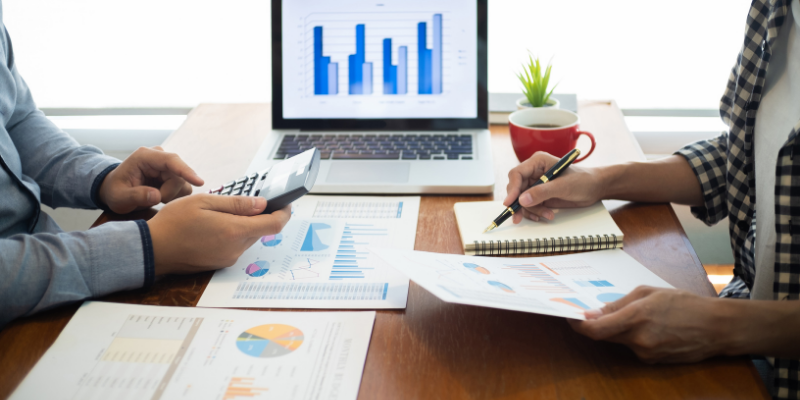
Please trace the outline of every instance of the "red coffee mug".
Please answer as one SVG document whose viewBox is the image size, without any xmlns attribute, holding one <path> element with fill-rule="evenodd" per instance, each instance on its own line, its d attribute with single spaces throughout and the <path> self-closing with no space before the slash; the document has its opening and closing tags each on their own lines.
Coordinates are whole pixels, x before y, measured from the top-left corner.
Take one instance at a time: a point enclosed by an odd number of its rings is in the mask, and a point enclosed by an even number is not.
<svg viewBox="0 0 800 400">
<path fill-rule="evenodd" d="M 511 139 L 514 150 L 520 162 L 525 161 L 538 151 L 543 151 L 557 157 L 562 157 L 575 148 L 579 135 L 587 135 L 591 141 L 591 149 L 582 157 L 578 158 L 575 162 L 579 162 L 591 155 L 596 145 L 594 137 L 591 133 L 579 130 L 579 116 L 572 112 L 560 109 L 544 108 L 529 108 L 513 112 L 509 117 L 509 123 Z"/>
</svg>

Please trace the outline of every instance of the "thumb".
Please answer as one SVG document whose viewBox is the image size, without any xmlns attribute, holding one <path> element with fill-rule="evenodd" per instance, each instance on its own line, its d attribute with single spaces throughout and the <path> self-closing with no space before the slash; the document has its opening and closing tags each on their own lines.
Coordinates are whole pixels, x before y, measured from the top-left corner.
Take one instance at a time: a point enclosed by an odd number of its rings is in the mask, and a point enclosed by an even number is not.
<svg viewBox="0 0 800 400">
<path fill-rule="evenodd" d="M 259 215 L 266 207 L 267 201 L 263 197 L 257 196 L 253 197 L 247 196 L 219 196 L 207 194 L 199 194 L 195 196 L 201 196 L 205 202 L 205 209 L 215 211 L 236 215 L 247 216 Z"/>
</svg>

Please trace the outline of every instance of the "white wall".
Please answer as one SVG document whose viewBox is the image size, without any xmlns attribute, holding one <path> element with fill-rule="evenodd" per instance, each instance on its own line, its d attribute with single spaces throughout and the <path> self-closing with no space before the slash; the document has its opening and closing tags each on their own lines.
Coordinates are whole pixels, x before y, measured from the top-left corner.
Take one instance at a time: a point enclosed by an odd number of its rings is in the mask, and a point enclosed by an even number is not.
<svg viewBox="0 0 800 400">
<path fill-rule="evenodd" d="M 132 3 L 115 0 L 4 0 L 4 19 L 15 45 L 18 65 L 42 107 L 146 107 L 193 106 L 201 102 L 261 102 L 270 100 L 270 2 L 266 0 L 140 0 Z M 489 5 L 489 91 L 512 92 L 519 89 L 514 73 L 529 50 L 546 60 L 553 56 L 554 76 L 562 93 L 576 93 L 583 98 L 615 98 L 623 108 L 716 108 L 743 37 L 748 0 L 674 0 L 670 1 L 598 0 L 490 0 Z"/>
</svg>

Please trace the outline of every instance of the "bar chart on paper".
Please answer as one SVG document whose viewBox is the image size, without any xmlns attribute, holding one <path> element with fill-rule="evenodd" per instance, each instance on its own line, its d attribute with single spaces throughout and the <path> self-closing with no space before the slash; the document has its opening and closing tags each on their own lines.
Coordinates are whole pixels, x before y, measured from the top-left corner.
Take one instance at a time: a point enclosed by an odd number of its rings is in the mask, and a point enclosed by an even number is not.
<svg viewBox="0 0 800 400">
<path fill-rule="evenodd" d="M 409 279 L 371 252 L 374 247 L 386 247 L 410 249 L 414 246 L 420 197 L 375 197 L 319 196 L 308 195 L 295 202 L 297 211 L 281 233 L 264 237 L 248 249 L 232 267 L 216 271 L 198 303 L 199 307 L 279 307 L 302 308 L 401 308 L 405 306 Z"/>
</svg>

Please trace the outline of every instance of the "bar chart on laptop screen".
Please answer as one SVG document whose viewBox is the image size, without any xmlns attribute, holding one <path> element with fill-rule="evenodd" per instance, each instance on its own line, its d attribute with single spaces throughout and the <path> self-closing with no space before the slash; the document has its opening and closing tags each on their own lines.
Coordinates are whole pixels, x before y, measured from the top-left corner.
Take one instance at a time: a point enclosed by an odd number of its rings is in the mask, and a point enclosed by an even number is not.
<svg viewBox="0 0 800 400">
<path fill-rule="evenodd" d="M 283 35 L 282 50 L 284 118 L 473 118 L 477 116 L 477 15 L 475 5 L 454 4 L 447 1 L 393 1 L 381 3 L 352 1 L 339 4 L 327 1 L 294 2 L 284 1 L 282 13 Z"/>
</svg>

